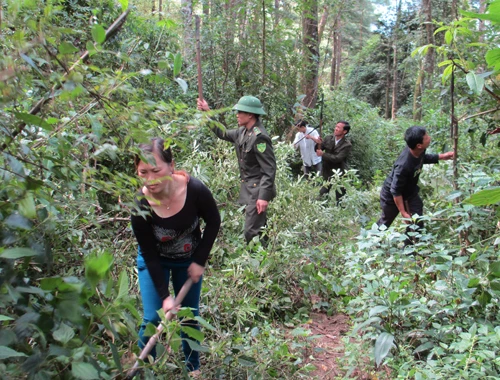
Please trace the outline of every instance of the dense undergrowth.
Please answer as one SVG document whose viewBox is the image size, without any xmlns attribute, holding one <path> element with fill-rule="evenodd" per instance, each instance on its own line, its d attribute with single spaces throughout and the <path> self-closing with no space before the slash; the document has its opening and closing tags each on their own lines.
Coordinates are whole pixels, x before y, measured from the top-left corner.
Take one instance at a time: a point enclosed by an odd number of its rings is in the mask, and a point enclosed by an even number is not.
<svg viewBox="0 0 500 380">
<path fill-rule="evenodd" d="M 202 292 L 202 336 L 189 331 L 201 344 L 204 377 L 226 379 L 309 378 L 314 365 L 302 363 L 316 340 L 304 326 L 314 308 L 329 313 L 347 313 L 353 320 L 352 340 L 346 340 L 348 355 L 339 364 L 348 378 L 355 366 L 372 373 L 384 362 L 394 378 L 496 378 L 499 372 L 498 296 L 500 288 L 498 206 L 478 207 L 461 201 L 470 195 L 499 183 L 498 138 L 493 136 L 482 146 L 466 122 L 461 127 L 458 190 L 453 190 L 451 166 L 442 163 L 428 168 L 421 177 L 427 224 L 412 252 L 402 248 L 404 226 L 399 220 L 386 232 L 371 228 L 379 215 L 378 188 L 403 145 L 402 132 L 412 121 L 402 119 L 393 124 L 380 118 L 376 110 L 342 92 L 325 91 L 325 133 L 330 133 L 337 119 L 351 121 L 353 146 L 352 171 L 333 185 L 348 188 L 341 207 L 336 207 L 332 198 L 317 201 L 320 179 L 305 180 L 291 171 L 298 157 L 289 143 L 275 136 L 278 197 L 270 204 L 269 245 L 265 249 L 257 242 L 244 245 L 242 208 L 236 204 L 239 184 L 236 159 L 230 146 L 214 138 L 207 125 L 213 121 L 195 111 L 195 92 L 179 79 L 183 68 L 175 37 L 175 25 L 150 23 L 130 15 L 122 31 L 103 46 L 98 25 L 108 25 L 120 11 L 107 1 L 107 12 L 94 12 L 98 23 L 88 27 L 86 16 L 96 7 L 42 9 L 28 1 L 24 7 L 10 8 L 5 22 L 12 26 L 3 38 L 1 68 L 23 67 L 1 83 L 0 223 L 2 246 L 0 253 L 0 373 L 6 379 L 89 379 L 121 377 L 134 361 L 141 308 L 135 267 L 136 245 L 128 220 L 133 197 L 140 184 L 133 171 L 135 144 L 157 134 L 171 139 L 177 166 L 205 182 L 214 194 L 221 211 L 222 228 L 213 251 Z M 183 376 L 177 322 L 170 323 L 162 342 L 174 350 L 163 350 L 157 365 L 145 365 L 144 378 Z M 447 114 L 430 110 L 426 115 L 435 153 L 447 148 Z M 89 42 L 94 48 L 91 60 L 78 64 L 73 75 L 65 75 L 62 67 L 72 65 Z M 28 110 L 42 95 L 50 99 L 40 116 L 29 115 Z M 233 114 L 220 119 L 215 110 L 209 117 L 235 126 Z M 75 21 L 73 30 L 60 25 L 65 16 Z M 47 40 L 34 40 L 42 26 Z M 21 22 L 36 15 L 40 24 Z M 273 135 L 280 131 L 269 122 L 267 126 Z"/>
</svg>

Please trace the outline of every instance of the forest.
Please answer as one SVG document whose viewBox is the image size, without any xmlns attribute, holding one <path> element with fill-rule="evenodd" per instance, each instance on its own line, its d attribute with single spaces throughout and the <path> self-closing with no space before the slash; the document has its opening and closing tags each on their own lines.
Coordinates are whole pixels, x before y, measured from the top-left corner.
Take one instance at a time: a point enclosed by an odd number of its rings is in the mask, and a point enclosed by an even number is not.
<svg viewBox="0 0 500 380">
<path fill-rule="evenodd" d="M 182 325 L 178 319 L 165 320 L 155 362 L 140 360 L 137 379 L 189 379 L 181 348 L 182 339 L 201 354 L 201 379 L 498 379 L 500 375 L 500 0 L 0 0 L 0 376 L 4 379 L 125 379 L 140 353 L 138 331 L 143 314 L 136 261 L 138 246 L 130 222 L 135 196 L 143 183 L 134 166 L 139 144 L 160 136 L 172 149 L 176 165 L 210 188 L 221 215 L 221 226 L 204 275 L 200 302 L 199 331 Z M 235 148 L 214 136 L 211 127 L 237 128 L 234 106 L 244 94 L 260 98 L 266 113 L 261 119 L 272 140 L 276 162 L 276 197 L 269 203 L 265 245 L 255 238 L 247 245 L 243 237 L 244 207 L 237 203 L 240 184 Z M 399 216 L 389 228 L 378 228 L 381 186 L 405 145 L 404 131 L 414 125 L 424 126 L 432 139 L 428 153 L 454 152 L 454 159 L 425 166 L 419 181 L 425 229 L 413 229 L 414 246 L 405 247 L 407 223 Z M 298 119 L 304 119 L 323 136 L 331 135 L 339 119 L 350 122 L 348 172 L 331 178 L 332 192 L 318 200 L 322 177 L 304 178 L 301 157 L 292 144 Z M 212 109 L 202 113 L 196 106 L 201 95 Z M 343 188 L 347 191 L 337 206 L 334 191 Z M 192 317 L 192 310 L 183 307 L 177 316 Z"/>
</svg>

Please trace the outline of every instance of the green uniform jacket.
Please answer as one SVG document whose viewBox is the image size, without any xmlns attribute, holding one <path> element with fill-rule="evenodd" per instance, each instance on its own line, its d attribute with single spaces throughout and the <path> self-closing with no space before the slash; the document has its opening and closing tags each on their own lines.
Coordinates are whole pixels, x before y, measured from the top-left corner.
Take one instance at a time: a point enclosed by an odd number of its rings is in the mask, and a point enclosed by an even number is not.
<svg viewBox="0 0 500 380">
<path fill-rule="evenodd" d="M 330 135 L 325 137 L 325 138 L 321 145 L 321 150 L 323 150 L 322 162 L 323 164 L 323 177 L 326 178 L 330 177 L 333 173 L 333 169 L 334 170 L 340 169 L 342 174 L 347 170 L 347 159 L 352 147 L 351 141 L 346 140 L 345 136 L 336 146 L 335 141 L 335 135 Z"/>
<path fill-rule="evenodd" d="M 219 138 L 233 143 L 237 155 L 241 179 L 240 194 L 238 202 L 246 205 L 254 202 L 258 199 L 269 201 L 275 197 L 276 193 L 275 185 L 276 165 L 276 161 L 271 140 L 267 132 L 259 120 L 248 132 L 245 127 L 223 131 L 223 130 L 214 126 L 213 131 Z"/>
</svg>

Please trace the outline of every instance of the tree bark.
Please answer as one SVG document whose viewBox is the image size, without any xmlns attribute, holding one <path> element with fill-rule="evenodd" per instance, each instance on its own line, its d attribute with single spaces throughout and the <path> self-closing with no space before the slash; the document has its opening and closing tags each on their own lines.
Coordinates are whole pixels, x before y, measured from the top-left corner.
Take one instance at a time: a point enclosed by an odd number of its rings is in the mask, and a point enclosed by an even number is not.
<svg viewBox="0 0 500 380">
<path fill-rule="evenodd" d="M 185 62 L 193 62 L 194 60 L 195 52 L 193 40 L 193 26 L 192 19 L 193 15 L 192 0 L 181 0 L 181 15 L 183 22 L 184 26 L 183 43 L 183 54 Z"/>
<path fill-rule="evenodd" d="M 329 13 L 329 7 L 326 5 L 323 6 L 323 11 L 322 16 L 319 23 L 318 30 L 318 45 L 321 43 L 322 37 L 328 17 Z"/>
<path fill-rule="evenodd" d="M 303 89 L 306 96 L 303 101 L 304 105 L 309 108 L 314 108 L 316 104 L 317 98 L 318 77 L 319 65 L 318 25 L 318 7 L 317 0 L 305 0 L 303 3 L 303 39 L 304 47 L 305 65 L 303 85 Z"/>
<path fill-rule="evenodd" d="M 398 41 L 397 35 L 401 13 L 401 4 L 402 0 L 397 3 L 397 8 L 396 12 L 397 12 L 395 25 L 393 31 L 393 70 L 392 93 L 391 120 L 395 120 L 397 111 L 397 103 L 398 81 L 398 60 L 397 62 L 398 49 L 397 45 Z"/>
<path fill-rule="evenodd" d="M 427 44 L 432 45 L 434 44 L 434 29 L 432 17 L 432 0 L 423 0 L 422 6 L 425 17 L 425 27 L 427 40 Z M 435 52 L 434 48 L 429 48 L 425 57 L 425 63 L 424 67 L 426 74 L 430 77 L 434 74 L 435 58 Z"/>
<path fill-rule="evenodd" d="M 263 19 L 262 28 L 262 80 L 261 82 L 263 87 L 265 85 L 266 65 L 266 15 L 265 4 L 265 0 L 262 0 L 262 15 Z"/>
<path fill-rule="evenodd" d="M 163 0 L 159 0 L 159 20 L 162 20 L 163 4 Z"/>
<path fill-rule="evenodd" d="M 422 61 L 419 69 L 419 73 L 415 85 L 413 97 L 413 121 L 420 121 L 422 117 L 422 103 L 423 81 L 425 76 L 425 72 L 423 67 L 423 63 Z"/>
<path fill-rule="evenodd" d="M 479 21 L 478 28 L 479 33 L 480 31 L 479 40 L 480 42 L 484 42 L 484 32 L 486 28 L 485 25 L 485 21 L 480 19 Z M 487 2 L 486 0 L 481 0 L 480 2 L 480 6 L 479 13 L 483 14 L 484 13 L 485 13 Z"/>
<path fill-rule="evenodd" d="M 330 89 L 333 90 L 338 84 L 337 80 L 338 76 L 337 74 L 340 70 L 340 59 L 337 59 L 340 57 L 341 53 L 339 48 L 341 47 L 339 43 L 340 18 L 340 10 L 335 18 L 333 30 L 332 53 L 331 75 L 330 80 Z"/>
<path fill-rule="evenodd" d="M 388 119 L 390 118 L 390 107 L 389 109 L 390 102 L 389 102 L 391 83 L 391 62 L 390 51 L 390 47 L 391 46 L 387 45 L 387 55 L 386 76 L 386 83 L 385 104 L 385 118 Z"/>
<path fill-rule="evenodd" d="M 203 0 L 202 5 L 202 9 L 203 13 L 205 16 L 209 16 L 210 14 L 210 4 L 209 0 Z"/>
<path fill-rule="evenodd" d="M 338 23 L 336 44 L 337 44 L 336 50 L 336 54 L 335 58 L 336 62 L 335 85 L 337 88 L 340 84 L 340 70 L 341 66 L 342 50 L 342 36 L 341 19 L 339 15 Z"/>
<path fill-rule="evenodd" d="M 274 3 L 274 28 L 276 28 L 278 26 L 280 18 L 280 0 L 275 0 Z"/>
<path fill-rule="evenodd" d="M 452 20 L 458 19 L 457 18 L 458 15 L 457 10 L 457 0 L 452 0 L 451 3 L 451 14 Z"/>
</svg>

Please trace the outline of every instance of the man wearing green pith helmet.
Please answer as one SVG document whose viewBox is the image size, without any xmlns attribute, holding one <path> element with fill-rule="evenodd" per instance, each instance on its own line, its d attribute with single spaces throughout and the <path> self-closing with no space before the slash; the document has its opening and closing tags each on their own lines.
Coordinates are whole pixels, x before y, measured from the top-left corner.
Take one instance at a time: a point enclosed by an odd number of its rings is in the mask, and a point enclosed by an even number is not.
<svg viewBox="0 0 500 380">
<path fill-rule="evenodd" d="M 275 183 L 276 163 L 271 139 L 260 121 L 260 116 L 266 114 L 259 99 L 252 96 L 243 96 L 233 108 L 237 113 L 237 117 L 239 128 L 224 131 L 217 127 L 213 127 L 213 131 L 219 138 L 233 143 L 237 155 L 241 179 L 239 203 L 246 205 L 245 212 L 245 224 L 244 233 L 247 244 L 254 237 L 258 235 L 262 237 L 262 228 L 266 226 L 268 204 L 276 195 Z M 205 99 L 198 99 L 198 109 L 208 111 L 209 107 Z M 264 236 L 263 241 L 268 241 Z"/>
</svg>

